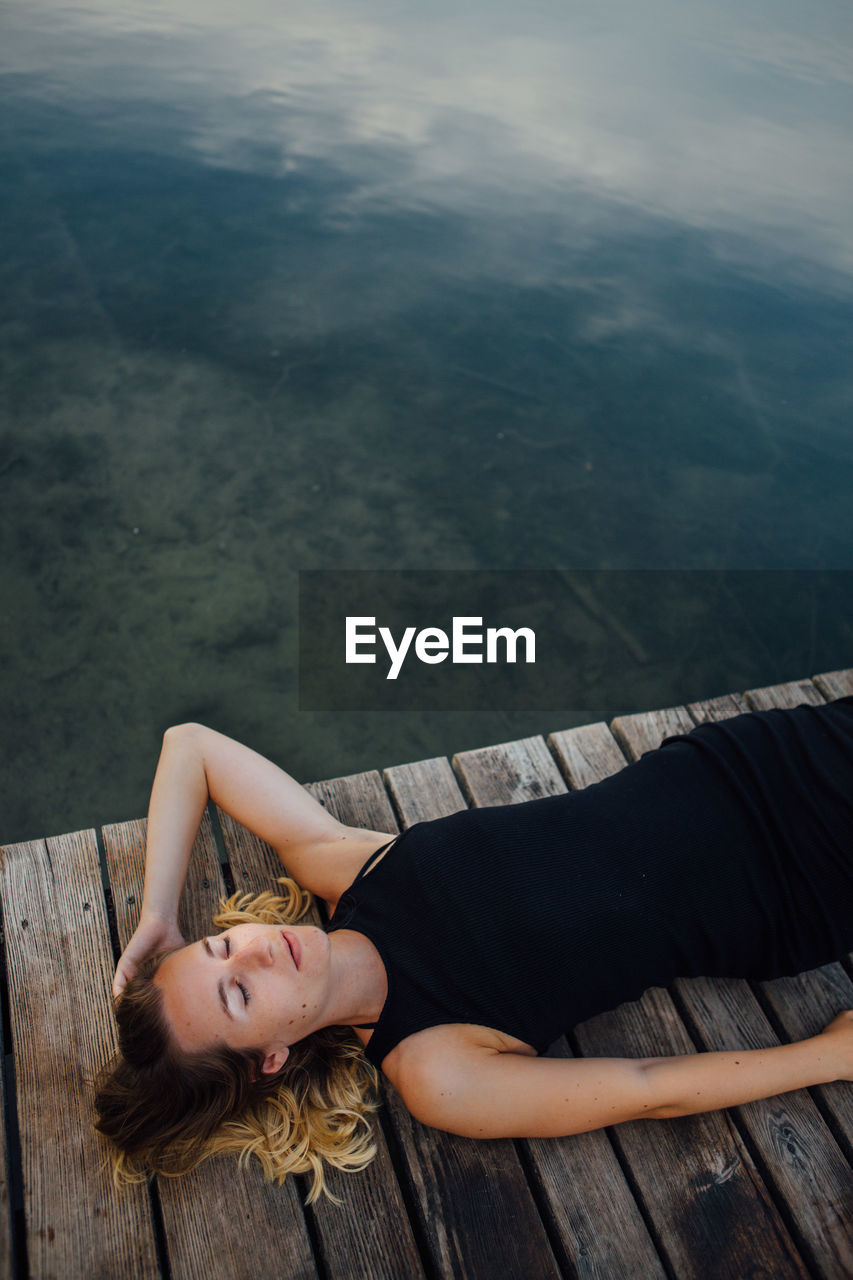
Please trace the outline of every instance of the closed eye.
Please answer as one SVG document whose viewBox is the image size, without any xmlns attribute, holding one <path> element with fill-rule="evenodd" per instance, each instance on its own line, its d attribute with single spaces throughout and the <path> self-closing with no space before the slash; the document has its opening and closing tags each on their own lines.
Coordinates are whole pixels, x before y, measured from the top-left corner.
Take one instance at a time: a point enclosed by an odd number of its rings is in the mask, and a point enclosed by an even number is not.
<svg viewBox="0 0 853 1280">
<path fill-rule="evenodd" d="M 243 997 L 244 1006 L 247 1006 L 250 1001 L 250 995 L 246 987 L 241 983 L 238 980 L 236 984 L 239 989 Z"/>
</svg>

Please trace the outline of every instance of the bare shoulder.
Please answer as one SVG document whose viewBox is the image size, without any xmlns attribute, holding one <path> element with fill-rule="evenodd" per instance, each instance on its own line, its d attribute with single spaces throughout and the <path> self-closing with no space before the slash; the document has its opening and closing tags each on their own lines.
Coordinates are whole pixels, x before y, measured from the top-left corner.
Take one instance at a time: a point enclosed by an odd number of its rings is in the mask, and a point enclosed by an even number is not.
<svg viewBox="0 0 853 1280">
<path fill-rule="evenodd" d="M 512 1053 L 535 1058 L 537 1053 L 531 1046 L 505 1033 L 489 1027 L 466 1023 L 450 1023 L 427 1028 L 407 1037 L 391 1051 L 382 1063 L 382 1070 L 392 1082 L 409 1110 L 418 1118 L 440 1127 L 436 1119 L 427 1119 L 427 1113 L 433 1115 L 440 1111 L 443 1099 L 450 1097 L 463 1081 L 476 1080 L 479 1071 L 492 1059 L 499 1055 Z"/>
</svg>

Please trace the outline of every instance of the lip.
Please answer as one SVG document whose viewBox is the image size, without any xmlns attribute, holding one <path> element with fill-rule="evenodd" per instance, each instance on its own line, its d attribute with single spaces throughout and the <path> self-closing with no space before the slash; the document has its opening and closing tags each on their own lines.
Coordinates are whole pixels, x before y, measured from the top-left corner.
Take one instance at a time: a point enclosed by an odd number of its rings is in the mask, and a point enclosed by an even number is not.
<svg viewBox="0 0 853 1280">
<path fill-rule="evenodd" d="M 301 955 L 301 944 L 297 938 L 282 931 L 281 935 L 287 947 L 297 971 L 300 967 Z"/>
</svg>

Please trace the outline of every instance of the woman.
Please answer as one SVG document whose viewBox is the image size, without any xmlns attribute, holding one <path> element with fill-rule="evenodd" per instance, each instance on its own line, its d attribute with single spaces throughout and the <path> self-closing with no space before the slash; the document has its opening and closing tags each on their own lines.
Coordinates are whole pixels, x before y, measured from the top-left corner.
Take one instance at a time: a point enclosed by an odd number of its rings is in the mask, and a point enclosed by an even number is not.
<svg viewBox="0 0 853 1280">
<path fill-rule="evenodd" d="M 99 1129 L 115 1143 L 117 1174 L 131 1178 L 144 1167 L 179 1173 L 213 1151 L 255 1152 L 270 1176 L 311 1169 L 315 1196 L 323 1186 L 323 1161 L 354 1169 L 368 1162 L 371 1066 L 381 1068 L 417 1120 L 472 1138 L 558 1136 L 639 1118 L 664 1118 L 731 1106 L 816 1083 L 853 1078 L 853 1010 L 840 1013 L 819 1036 L 768 1049 L 643 1059 L 551 1059 L 538 1056 L 564 1029 L 679 976 L 735 976 L 766 979 L 839 959 L 853 947 L 853 697 L 823 706 L 751 713 L 674 737 L 609 779 L 577 792 L 518 805 L 469 810 L 391 834 L 340 824 L 290 776 L 246 747 L 197 724 L 167 730 L 150 799 L 143 903 L 138 927 L 118 963 L 114 985 L 122 1060 L 98 1084 Z M 299 923 L 311 899 L 286 880 L 286 898 L 231 899 L 218 921 L 226 930 L 185 946 L 176 919 L 192 843 L 209 798 L 275 848 L 299 885 L 329 905 L 329 928 Z"/>
</svg>

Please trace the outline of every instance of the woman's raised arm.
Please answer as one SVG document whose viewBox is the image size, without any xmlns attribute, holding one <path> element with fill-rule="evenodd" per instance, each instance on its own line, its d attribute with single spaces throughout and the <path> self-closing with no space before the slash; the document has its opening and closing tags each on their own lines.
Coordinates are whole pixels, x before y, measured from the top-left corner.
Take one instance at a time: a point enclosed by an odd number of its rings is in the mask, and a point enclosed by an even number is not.
<svg viewBox="0 0 853 1280">
<path fill-rule="evenodd" d="M 423 1059 L 402 1074 L 397 1086 L 411 1113 L 425 1124 L 465 1136 L 482 1138 L 563 1136 L 640 1118 L 669 1118 L 733 1106 L 803 1087 L 853 1077 L 853 1010 L 839 1014 L 820 1034 L 799 1042 L 758 1050 L 706 1052 L 680 1056 L 638 1059 L 602 1058 L 548 1059 L 482 1049 L 471 1043 L 445 1051 L 440 1065 Z"/>
<path fill-rule="evenodd" d="M 317 846 L 346 838 L 350 831 L 331 816 L 291 775 L 247 747 L 203 725 L 187 723 L 166 730 L 153 784 L 148 813 L 145 878 L 139 925 L 119 961 L 112 990 L 117 997 L 147 954 L 184 943 L 177 926 L 178 908 L 185 881 L 191 849 L 209 798 L 232 816 L 277 849 L 292 874 L 308 889 L 323 895 L 322 873 L 311 874 L 317 860 L 311 857 Z"/>
</svg>

